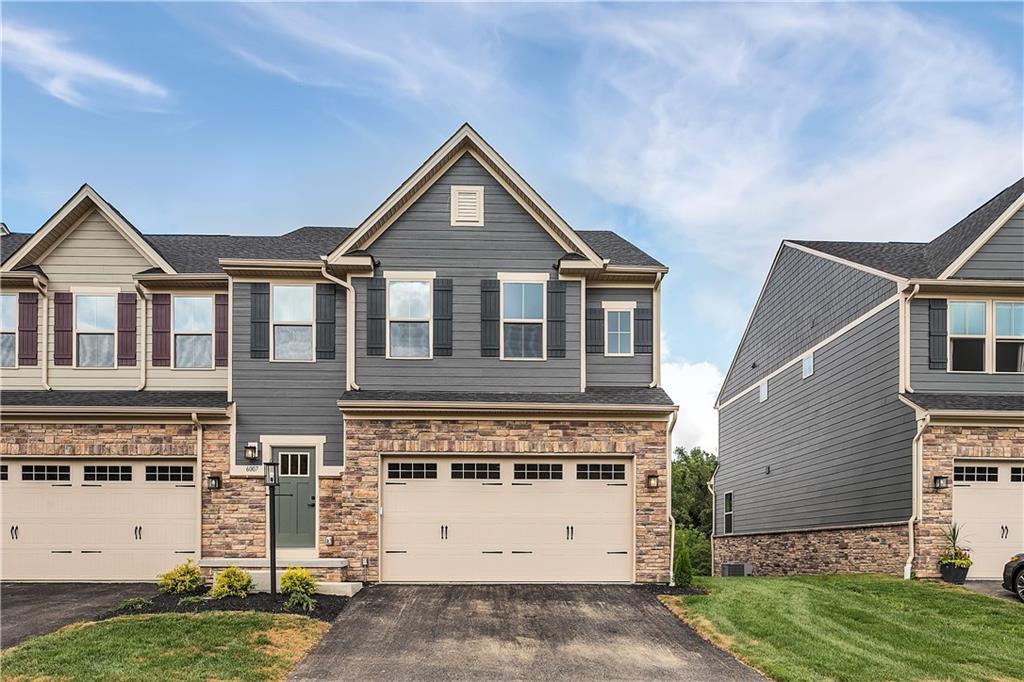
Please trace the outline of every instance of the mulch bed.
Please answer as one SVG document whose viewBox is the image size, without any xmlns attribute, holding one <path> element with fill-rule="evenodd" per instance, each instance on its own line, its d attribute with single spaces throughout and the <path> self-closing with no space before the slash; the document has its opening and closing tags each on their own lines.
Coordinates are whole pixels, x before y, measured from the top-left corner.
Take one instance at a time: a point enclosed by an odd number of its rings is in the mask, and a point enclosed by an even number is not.
<svg viewBox="0 0 1024 682">
<path fill-rule="evenodd" d="M 638 588 L 649 592 L 655 595 L 704 595 L 709 594 L 707 590 L 693 586 L 687 587 L 682 587 L 654 584 L 637 585 Z"/>
<path fill-rule="evenodd" d="M 219 599 L 209 599 L 196 603 L 178 604 L 183 595 L 158 593 L 151 598 L 151 603 L 136 609 L 124 609 L 118 608 L 101 615 L 100 620 L 118 616 L 163 613 L 198 613 L 214 611 L 252 611 L 272 613 L 287 613 L 306 616 L 330 622 L 338 616 L 348 602 L 349 597 L 334 595 L 315 594 L 316 607 L 312 612 L 286 609 L 284 605 L 286 597 L 280 594 L 274 597 L 267 593 L 251 593 L 246 598 L 230 597 Z"/>
</svg>

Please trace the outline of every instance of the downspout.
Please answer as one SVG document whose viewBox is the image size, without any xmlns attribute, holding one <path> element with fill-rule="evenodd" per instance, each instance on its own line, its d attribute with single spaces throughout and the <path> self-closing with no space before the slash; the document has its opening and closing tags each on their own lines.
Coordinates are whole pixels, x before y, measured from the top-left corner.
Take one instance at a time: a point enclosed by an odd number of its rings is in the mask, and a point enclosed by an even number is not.
<svg viewBox="0 0 1024 682">
<path fill-rule="evenodd" d="M 322 258 L 322 273 L 323 277 L 345 288 L 347 292 L 346 299 L 346 390 L 360 390 L 360 386 L 356 383 L 355 344 L 355 290 L 351 282 L 337 278 L 328 272 L 326 258 Z"/>
<path fill-rule="evenodd" d="M 49 301 L 46 287 L 40 281 L 37 277 L 33 277 L 33 284 L 41 296 L 42 300 L 42 339 L 43 345 L 41 363 L 41 380 L 42 388 L 47 391 L 53 390 L 48 383 L 49 351 L 49 330 L 48 317 Z"/>
<path fill-rule="evenodd" d="M 585 276 L 580 276 L 580 316 L 581 322 L 580 345 L 580 392 L 585 392 L 587 385 L 587 368 L 586 327 L 586 302 L 587 292 L 586 283 L 587 281 Z"/>
<path fill-rule="evenodd" d="M 148 337 L 147 330 L 147 308 L 148 298 L 145 288 L 137 281 L 135 287 L 142 301 L 141 330 L 141 351 L 140 374 L 140 381 L 137 390 L 140 391 L 145 388 L 147 381 L 148 348 L 147 341 Z"/>
<path fill-rule="evenodd" d="M 668 424 L 667 435 L 667 458 L 668 462 L 667 475 L 668 480 L 666 484 L 668 488 L 668 517 L 670 521 L 670 564 L 669 585 L 674 587 L 674 563 L 676 528 L 676 521 L 672 512 L 672 434 L 677 420 L 678 412 L 673 411 Z"/>
<path fill-rule="evenodd" d="M 661 381 L 660 352 L 660 288 L 664 273 L 658 271 L 656 278 L 652 296 L 653 309 L 652 313 L 653 317 L 653 337 L 652 341 L 653 345 L 652 362 L 652 381 L 648 387 L 654 388 L 660 385 Z"/>
<path fill-rule="evenodd" d="M 191 420 L 196 430 L 196 436 L 197 440 L 196 445 L 196 455 L 199 462 L 201 463 L 203 446 L 203 424 L 199 421 L 197 412 L 191 412 Z"/>
<path fill-rule="evenodd" d="M 906 319 L 902 321 L 905 326 L 905 347 L 900 349 L 901 357 L 906 359 L 906 367 L 901 361 L 901 367 L 905 373 L 904 384 L 906 393 L 914 393 L 911 384 L 910 351 L 910 339 L 911 327 L 910 323 L 911 307 L 911 303 L 920 290 L 920 284 L 915 284 L 913 289 L 906 299 Z"/>
<path fill-rule="evenodd" d="M 908 522 L 909 554 L 904 569 L 904 579 L 911 579 L 914 559 L 916 555 L 915 546 L 915 522 L 920 519 L 922 505 L 922 476 L 923 472 L 922 437 L 930 422 L 930 413 L 925 413 L 924 417 L 919 420 L 918 428 L 912 443 L 913 470 L 912 501 L 912 514 Z"/>
</svg>

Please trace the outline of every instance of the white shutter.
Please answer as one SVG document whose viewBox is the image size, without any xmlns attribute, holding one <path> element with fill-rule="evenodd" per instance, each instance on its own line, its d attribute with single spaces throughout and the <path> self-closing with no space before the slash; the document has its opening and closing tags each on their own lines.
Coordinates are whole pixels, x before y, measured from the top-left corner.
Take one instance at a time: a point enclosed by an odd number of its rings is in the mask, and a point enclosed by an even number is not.
<svg viewBox="0 0 1024 682">
<path fill-rule="evenodd" d="M 451 190 L 451 225 L 456 226 L 482 226 L 484 222 L 483 186 L 462 186 L 452 185 Z"/>
</svg>

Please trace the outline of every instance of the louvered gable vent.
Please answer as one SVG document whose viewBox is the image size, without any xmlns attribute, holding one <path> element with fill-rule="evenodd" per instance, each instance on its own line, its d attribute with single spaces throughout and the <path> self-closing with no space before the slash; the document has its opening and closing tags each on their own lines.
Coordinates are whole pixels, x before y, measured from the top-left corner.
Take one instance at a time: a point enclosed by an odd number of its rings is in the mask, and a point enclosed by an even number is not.
<svg viewBox="0 0 1024 682">
<path fill-rule="evenodd" d="M 484 226 L 484 199 L 482 186 L 464 186 L 452 185 L 451 190 L 451 226 Z"/>
</svg>

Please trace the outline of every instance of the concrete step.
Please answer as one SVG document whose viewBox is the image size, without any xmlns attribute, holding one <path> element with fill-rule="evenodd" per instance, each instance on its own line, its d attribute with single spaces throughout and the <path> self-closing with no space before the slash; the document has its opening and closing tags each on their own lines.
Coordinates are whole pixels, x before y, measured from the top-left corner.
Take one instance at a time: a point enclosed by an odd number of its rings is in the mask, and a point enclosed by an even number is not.
<svg viewBox="0 0 1024 682">
<path fill-rule="evenodd" d="M 362 582 L 317 582 L 317 593 L 324 594 L 346 596 L 354 596 L 362 587 Z M 247 570 L 254 583 L 254 592 L 270 592 L 270 574 L 269 570 Z M 278 585 L 279 590 L 281 577 L 286 569 L 280 567 L 277 571 Z"/>
</svg>

